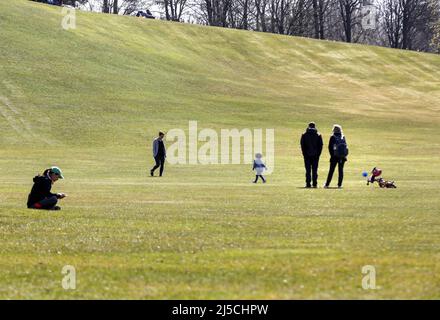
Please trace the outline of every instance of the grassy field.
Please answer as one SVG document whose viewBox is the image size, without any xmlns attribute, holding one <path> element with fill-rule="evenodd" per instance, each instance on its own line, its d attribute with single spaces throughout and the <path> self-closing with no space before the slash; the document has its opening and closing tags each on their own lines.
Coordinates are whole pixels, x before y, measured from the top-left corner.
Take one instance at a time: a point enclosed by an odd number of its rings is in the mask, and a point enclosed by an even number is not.
<svg viewBox="0 0 440 320">
<path fill-rule="evenodd" d="M 0 299 L 44 298 L 71 299 L 85 298 L 184 299 L 291 299 L 306 298 L 329 299 L 440 298 L 440 160 L 440 56 L 372 47 L 125 17 L 77 12 L 77 29 L 61 29 L 62 9 L 21 0 L 11 1 L 0 0 Z M 198 121 L 199 129 L 275 128 L 275 169 L 267 184 L 253 185 L 250 165 L 167 165 L 164 178 L 149 178 L 148 169 L 152 166 L 151 143 L 158 130 L 187 129 L 189 120 Z M 343 189 L 304 190 L 304 173 L 298 138 L 310 120 L 314 120 L 327 143 L 333 123 L 342 124 L 351 150 Z M 55 163 L 62 168 L 66 178 L 54 185 L 54 191 L 69 193 L 59 213 L 28 210 L 25 205 L 33 176 Z M 366 185 L 360 173 L 375 166 L 383 168 L 385 178 L 396 179 L 397 190 L 384 190 Z M 372 264 L 377 269 L 377 290 L 363 290 L 361 267 Z M 61 285 L 63 265 L 74 265 L 77 275 L 77 290 L 65 291 Z M 325 151 L 320 164 L 320 186 L 324 183 L 329 157 Z"/>
</svg>

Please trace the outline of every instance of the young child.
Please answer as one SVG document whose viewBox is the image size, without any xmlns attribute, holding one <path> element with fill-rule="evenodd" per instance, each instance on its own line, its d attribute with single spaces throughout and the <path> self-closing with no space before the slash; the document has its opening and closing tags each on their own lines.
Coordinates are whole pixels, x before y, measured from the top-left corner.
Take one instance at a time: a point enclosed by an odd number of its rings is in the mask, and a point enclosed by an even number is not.
<svg viewBox="0 0 440 320">
<path fill-rule="evenodd" d="M 266 183 L 266 181 L 263 175 L 262 175 L 265 169 L 267 169 L 264 163 L 261 159 L 262 158 L 262 154 L 261 153 L 257 153 L 253 162 L 253 169 L 251 169 L 256 171 L 256 177 L 253 183 L 257 183 L 259 177 L 262 179 L 263 183 Z"/>
<path fill-rule="evenodd" d="M 391 181 L 385 180 L 381 177 L 382 171 L 382 170 L 376 167 L 372 169 L 371 176 L 370 176 L 367 181 L 367 185 L 370 185 L 368 184 L 376 182 L 379 184 L 380 188 L 397 188 L 394 182 L 395 181 Z"/>
</svg>

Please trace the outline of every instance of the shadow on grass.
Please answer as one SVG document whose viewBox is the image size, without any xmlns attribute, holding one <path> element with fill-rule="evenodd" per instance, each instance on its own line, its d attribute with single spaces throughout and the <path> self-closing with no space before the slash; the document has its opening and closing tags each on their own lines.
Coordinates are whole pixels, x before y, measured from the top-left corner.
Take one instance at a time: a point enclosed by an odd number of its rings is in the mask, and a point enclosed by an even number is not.
<svg viewBox="0 0 440 320">
<path fill-rule="evenodd" d="M 315 188 L 311 187 L 310 188 L 306 187 L 295 187 L 298 189 L 308 189 L 312 190 L 317 189 L 340 189 L 337 187 L 326 187 L 328 188 L 319 187 Z M 341 189 L 342 191 L 342 188 Z"/>
</svg>

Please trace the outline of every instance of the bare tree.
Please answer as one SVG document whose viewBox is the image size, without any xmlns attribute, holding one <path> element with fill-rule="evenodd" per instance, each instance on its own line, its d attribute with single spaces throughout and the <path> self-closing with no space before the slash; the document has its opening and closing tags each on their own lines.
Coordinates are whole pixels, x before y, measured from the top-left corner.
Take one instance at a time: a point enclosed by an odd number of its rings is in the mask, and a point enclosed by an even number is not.
<svg viewBox="0 0 440 320">
<path fill-rule="evenodd" d="M 430 46 L 433 51 L 434 52 L 440 54 L 440 22 L 438 22 L 433 28 L 434 33 L 430 42 Z"/>
<path fill-rule="evenodd" d="M 249 9 L 249 2 L 248 0 L 244 0 L 243 5 L 243 12 L 241 25 L 243 30 L 244 29 L 247 30 L 248 28 L 248 19 L 249 13 L 248 15 Z"/>
<path fill-rule="evenodd" d="M 104 13 L 108 13 L 110 12 L 109 1 L 110 0 L 103 0 L 102 11 Z"/>
<path fill-rule="evenodd" d="M 313 8 L 313 15 L 314 33 L 314 37 L 317 39 L 321 38 L 320 37 L 320 30 L 319 17 L 318 0 L 312 0 Z"/>
<path fill-rule="evenodd" d="M 181 21 L 183 15 L 188 6 L 188 1 L 186 0 L 156 0 L 158 1 L 154 1 L 164 10 L 166 20 L 175 21 Z"/>
<path fill-rule="evenodd" d="M 199 10 L 202 17 L 199 19 L 203 21 L 207 24 L 212 26 L 229 27 L 231 26 L 228 22 L 230 17 L 229 11 L 231 10 L 233 0 L 200 0 L 199 6 Z"/>
<path fill-rule="evenodd" d="M 318 0 L 318 10 L 319 30 L 319 39 L 325 39 L 325 16 L 329 7 L 329 4 L 330 0 Z"/>
<path fill-rule="evenodd" d="M 428 26 L 433 14 L 430 4 L 430 0 L 385 0 L 382 7 L 383 15 L 383 26 L 387 36 L 390 48 L 412 49 L 413 41 L 419 36 L 418 33 L 423 29 Z M 425 28 L 424 32 L 428 31 Z"/>
<path fill-rule="evenodd" d="M 430 3 L 430 8 L 432 16 L 432 21 L 430 25 L 431 32 L 431 36 L 429 42 L 429 49 L 430 49 L 434 52 L 440 54 L 440 0 L 432 0 Z"/>
<path fill-rule="evenodd" d="M 268 0 L 255 0 L 256 20 L 256 30 L 265 32 L 267 31 L 266 22 L 266 10 L 268 2 Z"/>
<path fill-rule="evenodd" d="M 312 18 L 311 6 L 311 2 L 307 0 L 291 0 L 291 3 L 289 13 L 287 34 L 291 35 L 300 36 L 312 36 L 310 20 L 311 21 Z"/>
<path fill-rule="evenodd" d="M 360 8 L 361 0 L 339 0 L 340 14 L 343 26 L 344 32 L 345 42 L 352 42 L 353 38 L 353 27 L 357 24 L 358 14 Z"/>
<path fill-rule="evenodd" d="M 254 13 L 254 8 L 253 3 L 249 0 L 235 0 L 231 1 L 231 5 L 228 11 L 227 20 L 228 18 L 228 26 L 232 28 L 244 29 L 246 30 L 252 28 L 257 28 L 254 24 L 256 19 L 256 15 Z"/>
<path fill-rule="evenodd" d="M 270 0 L 269 4 L 270 24 L 270 29 L 272 33 L 284 34 L 287 30 L 286 26 L 289 14 L 290 4 L 289 0 Z"/>
<path fill-rule="evenodd" d="M 325 37 L 325 31 L 324 33 L 325 25 L 325 15 L 328 8 L 329 0 L 311 0 L 312 2 L 313 13 L 313 17 L 314 37 L 317 39 L 324 39 Z"/>
</svg>

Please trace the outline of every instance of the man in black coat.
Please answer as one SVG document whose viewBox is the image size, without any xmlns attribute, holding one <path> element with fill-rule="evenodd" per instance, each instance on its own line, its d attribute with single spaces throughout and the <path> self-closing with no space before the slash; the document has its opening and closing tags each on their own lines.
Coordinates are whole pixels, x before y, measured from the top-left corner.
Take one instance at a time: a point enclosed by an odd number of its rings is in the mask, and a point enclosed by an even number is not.
<svg viewBox="0 0 440 320">
<path fill-rule="evenodd" d="M 161 176 L 163 175 L 165 159 L 166 157 L 166 151 L 165 146 L 163 140 L 165 135 L 163 132 L 159 132 L 159 134 L 157 138 L 153 141 L 153 156 L 155 160 L 155 165 L 150 171 L 150 175 L 154 177 L 154 171 L 158 168 L 160 167 L 159 171 Z"/>
<path fill-rule="evenodd" d="M 318 169 L 319 160 L 322 150 L 323 146 L 323 142 L 321 134 L 317 131 L 315 123 L 311 122 L 306 130 L 301 137 L 301 146 L 306 172 L 306 188 L 310 188 L 313 180 L 313 187 L 317 189 Z"/>
</svg>

